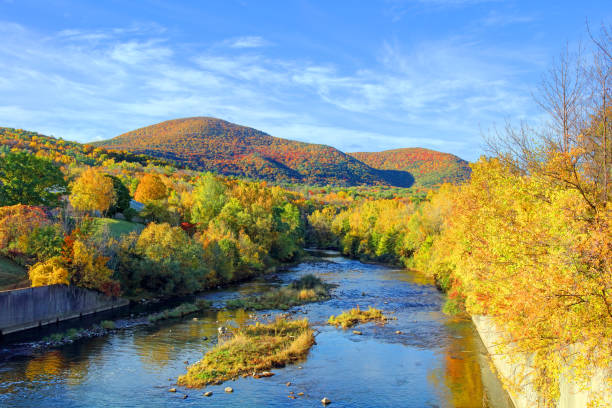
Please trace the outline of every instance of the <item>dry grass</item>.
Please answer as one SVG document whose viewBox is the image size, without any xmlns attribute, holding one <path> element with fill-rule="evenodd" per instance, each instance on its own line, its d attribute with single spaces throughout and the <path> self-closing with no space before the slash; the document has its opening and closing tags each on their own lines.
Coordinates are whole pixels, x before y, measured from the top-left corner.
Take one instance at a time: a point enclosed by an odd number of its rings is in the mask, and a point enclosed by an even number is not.
<svg viewBox="0 0 612 408">
<path fill-rule="evenodd" d="M 264 310 L 275 309 L 286 310 L 292 307 L 312 302 L 327 300 L 331 298 L 330 291 L 333 285 L 324 283 L 321 279 L 312 275 L 305 275 L 300 279 L 291 283 L 284 287 L 272 290 L 263 295 L 228 300 L 225 306 L 229 309 Z"/>
<path fill-rule="evenodd" d="M 189 387 L 203 387 L 209 384 L 216 384 L 246 374 L 253 374 L 270 369 L 284 366 L 289 363 L 295 362 L 305 358 L 310 348 L 314 343 L 314 334 L 307 319 L 291 321 L 283 319 L 278 319 L 272 323 L 250 325 L 239 330 L 232 339 L 219 345 L 207 352 L 203 359 L 189 367 L 187 374 L 179 377 L 178 384 Z"/>
<path fill-rule="evenodd" d="M 387 317 L 383 315 L 381 310 L 370 307 L 366 310 L 361 310 L 357 307 L 347 311 L 346 311 L 337 316 L 331 316 L 328 321 L 329 324 L 342 327 L 343 328 L 348 328 L 358 324 L 373 321 L 384 323 L 387 321 Z"/>
</svg>

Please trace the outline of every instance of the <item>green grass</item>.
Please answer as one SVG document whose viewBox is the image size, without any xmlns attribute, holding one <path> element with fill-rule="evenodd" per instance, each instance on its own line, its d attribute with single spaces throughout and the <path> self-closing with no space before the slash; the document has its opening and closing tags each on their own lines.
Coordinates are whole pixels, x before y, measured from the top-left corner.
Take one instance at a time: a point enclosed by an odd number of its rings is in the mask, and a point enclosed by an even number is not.
<svg viewBox="0 0 612 408">
<path fill-rule="evenodd" d="M 200 299 L 193 303 L 184 303 L 172 309 L 165 310 L 159 313 L 153 314 L 148 317 L 148 319 L 151 323 L 172 318 L 178 318 L 194 313 L 205 310 L 210 308 L 213 303 L 209 301 L 204 299 Z"/>
<path fill-rule="evenodd" d="M 387 317 L 383 315 L 381 310 L 370 307 L 366 310 L 362 310 L 358 307 L 347 311 L 346 311 L 337 316 L 331 316 L 328 321 L 329 324 L 342 327 L 343 328 L 348 328 L 358 324 L 373 321 L 384 323 L 387 321 Z"/>
<path fill-rule="evenodd" d="M 107 330 L 114 330 L 116 329 L 116 325 L 114 321 L 105 320 L 100 323 L 100 327 Z"/>
<path fill-rule="evenodd" d="M 285 310 L 291 307 L 308 303 L 330 299 L 331 298 L 330 291 L 332 285 L 326 284 L 319 278 L 312 275 L 305 275 L 300 279 L 291 283 L 284 287 L 272 290 L 263 295 L 228 300 L 225 306 L 229 309 L 264 310 L 275 309 Z"/>
<path fill-rule="evenodd" d="M 201 387 L 211 384 L 215 384 L 235 378 L 241 375 L 253 375 L 257 378 L 257 373 L 298 361 L 304 358 L 315 341 L 314 334 L 307 319 L 291 321 L 283 319 L 278 319 L 271 323 L 250 325 L 238 330 L 230 340 L 218 345 L 206 353 L 202 360 L 190 366 L 186 374 L 178 378 L 178 385 L 192 387 Z"/>
<path fill-rule="evenodd" d="M 57 342 L 61 342 L 70 340 L 73 341 L 83 336 L 85 329 L 79 328 L 81 329 L 72 328 L 63 333 L 55 333 L 43 338 L 43 341 Z"/>
<path fill-rule="evenodd" d="M 26 269 L 7 258 L 0 256 L 0 290 L 4 290 L 22 287 L 30 287 Z"/>
<path fill-rule="evenodd" d="M 145 226 L 142 224 L 130 222 L 123 220 L 114 219 L 108 218 L 94 218 L 92 221 L 96 228 L 96 233 L 102 233 L 105 227 L 108 227 L 109 232 L 111 236 L 116 239 L 131 232 L 135 231 L 139 232 L 143 230 Z"/>
</svg>

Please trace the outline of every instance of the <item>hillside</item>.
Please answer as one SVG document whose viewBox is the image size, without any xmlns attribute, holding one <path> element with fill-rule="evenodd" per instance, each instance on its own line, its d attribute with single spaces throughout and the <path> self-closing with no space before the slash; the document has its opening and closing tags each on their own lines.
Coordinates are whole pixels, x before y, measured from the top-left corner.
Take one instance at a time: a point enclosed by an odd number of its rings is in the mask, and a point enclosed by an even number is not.
<svg viewBox="0 0 612 408">
<path fill-rule="evenodd" d="M 409 172 L 414 176 L 415 185 L 430 187 L 444 182 L 457 183 L 469 179 L 471 172 L 468 162 L 454 155 L 450 154 L 422 148 L 404 148 L 371 153 L 365 152 L 361 152 L 349 153 L 349 155 L 376 169 L 392 171 L 390 170 Z"/>
<path fill-rule="evenodd" d="M 124 162 L 211 171 L 220 174 L 281 182 L 343 186 L 382 186 L 409 187 L 413 185 L 426 188 L 445 182 L 459 182 L 469 178 L 470 170 L 466 162 L 453 155 L 420 148 L 411 148 L 372 153 L 344 153 L 330 146 L 306 143 L 277 138 L 255 129 L 237 125 L 218 119 L 202 117 L 172 120 L 132 131 L 109 140 L 85 145 L 56 138 L 25 130 L 0 127 L 0 152 L 12 150 L 27 150 L 65 165 L 73 163 L 92 165 L 101 165 L 110 158 L 117 163 Z"/>
<path fill-rule="evenodd" d="M 181 164 L 158 158 L 124 152 L 114 152 L 75 142 L 64 140 L 30 131 L 5 127 L 0 127 L 0 154 L 11 151 L 28 151 L 40 157 L 44 157 L 64 165 L 74 164 L 101 165 L 106 161 L 110 159 L 116 162 L 138 163 L 144 166 L 149 165 L 170 165 L 178 168 L 182 168 Z"/>
<path fill-rule="evenodd" d="M 194 117 L 167 121 L 125 133 L 112 139 L 93 144 L 109 149 L 126 151 L 179 161 L 194 169 L 210 171 L 222 174 L 255 178 L 273 181 L 296 182 L 312 184 L 358 185 L 389 184 L 408 187 L 412 182 L 411 174 L 375 170 L 356 159 L 330 146 L 306 143 L 274 137 L 255 129 L 208 117 Z"/>
</svg>

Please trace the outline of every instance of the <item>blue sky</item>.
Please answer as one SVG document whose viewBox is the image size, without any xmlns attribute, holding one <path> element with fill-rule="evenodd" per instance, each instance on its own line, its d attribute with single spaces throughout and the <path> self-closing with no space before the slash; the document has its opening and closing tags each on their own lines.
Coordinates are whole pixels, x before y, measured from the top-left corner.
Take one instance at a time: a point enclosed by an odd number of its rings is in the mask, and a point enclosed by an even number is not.
<svg viewBox="0 0 612 408">
<path fill-rule="evenodd" d="M 543 118 L 530 97 L 553 58 L 568 44 L 587 43 L 586 19 L 594 26 L 612 21 L 612 1 L 395 0 L 377 1 L 249 1 L 54 1 L 0 0 L 0 126 L 16 127 L 83 142 L 103 139 L 168 119 L 192 116 L 213 116 L 265 131 L 275 136 L 334 146 L 344 151 L 370 151 L 419 146 L 453 153 L 472 161 L 482 154 L 481 134 L 496 125 L 502 128 L 506 120 L 536 122 Z"/>
</svg>

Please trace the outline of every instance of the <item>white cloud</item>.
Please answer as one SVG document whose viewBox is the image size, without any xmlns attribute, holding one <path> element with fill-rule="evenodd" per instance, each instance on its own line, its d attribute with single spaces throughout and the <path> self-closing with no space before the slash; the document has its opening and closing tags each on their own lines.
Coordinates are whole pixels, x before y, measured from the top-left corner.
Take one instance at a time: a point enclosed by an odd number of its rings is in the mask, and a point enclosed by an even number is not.
<svg viewBox="0 0 612 408">
<path fill-rule="evenodd" d="M 30 129 L 81 141 L 109 138 L 129 130 L 172 118 L 192 116 L 213 116 L 260 129 L 276 136 L 332 145 L 345 151 L 378 150 L 410 146 L 437 148 L 475 160 L 474 141 L 479 138 L 479 126 L 486 127 L 502 116 L 529 117 L 528 89 L 517 84 L 525 63 L 538 52 L 528 49 L 499 51 L 462 39 L 425 43 L 406 49 L 392 43 L 382 44 L 379 62 L 355 70 L 324 62 L 274 58 L 249 50 L 213 47 L 189 49 L 166 40 L 163 28 L 147 26 L 93 32 L 70 30 L 44 36 L 18 25 L 0 24 L 0 29 L 7 40 L 0 45 L 0 125 Z"/>
<path fill-rule="evenodd" d="M 120 43 L 114 46 L 110 54 L 113 59 L 127 64 L 134 65 L 149 63 L 165 59 L 172 56 L 173 53 L 171 49 L 162 46 L 158 46 L 155 41 L 143 42 L 130 41 L 125 43 Z"/>
<path fill-rule="evenodd" d="M 261 37 L 257 36 L 244 36 L 240 37 L 227 41 L 226 43 L 229 47 L 234 48 L 256 48 L 263 47 L 271 45 L 271 43 Z"/>
</svg>

